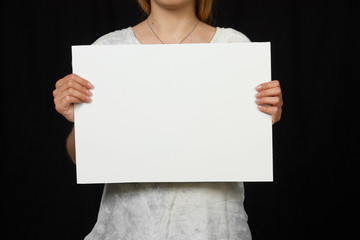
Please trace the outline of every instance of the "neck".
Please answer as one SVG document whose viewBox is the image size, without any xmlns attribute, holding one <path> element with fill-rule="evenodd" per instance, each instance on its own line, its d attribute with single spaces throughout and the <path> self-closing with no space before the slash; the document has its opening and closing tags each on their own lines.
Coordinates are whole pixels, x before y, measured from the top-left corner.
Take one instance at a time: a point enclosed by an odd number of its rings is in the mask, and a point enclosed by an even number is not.
<svg viewBox="0 0 360 240">
<path fill-rule="evenodd" d="M 151 13 L 148 18 L 149 23 L 158 36 L 166 43 L 176 43 L 180 41 L 194 26 L 198 20 L 195 13 L 195 6 L 194 2 L 190 2 L 186 4 L 180 6 L 172 7 L 161 6 L 161 5 L 152 0 L 151 3 Z"/>
</svg>

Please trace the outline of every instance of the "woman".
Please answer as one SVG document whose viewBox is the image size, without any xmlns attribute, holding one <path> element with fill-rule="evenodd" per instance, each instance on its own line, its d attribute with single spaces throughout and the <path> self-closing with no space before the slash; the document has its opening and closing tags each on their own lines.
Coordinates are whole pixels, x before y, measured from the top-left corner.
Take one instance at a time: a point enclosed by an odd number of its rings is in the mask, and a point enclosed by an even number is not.
<svg viewBox="0 0 360 240">
<path fill-rule="evenodd" d="M 244 188 L 242 183 L 138 183 L 134 184 L 106 184 L 104 190 L 97 222 L 92 231 L 85 239 L 183 239 L 232 239 L 243 240 L 251 239 L 251 234 L 247 222 L 247 216 L 243 208 Z M 248 38 L 243 34 L 232 29 L 216 28 L 205 23 L 211 12 L 212 0 L 138 0 L 141 7 L 149 15 L 146 20 L 133 27 L 110 33 L 97 40 L 94 44 L 137 44 L 206 43 L 249 42 Z M 91 95 L 92 83 L 74 74 L 70 74 L 57 82 L 53 93 L 56 110 L 70 121 L 74 121 L 73 103 L 91 102 Z M 279 121 L 281 116 L 282 98 L 281 90 L 278 81 L 272 81 L 256 86 L 258 92 L 255 97 L 259 110 L 267 114 L 271 114 L 273 123 Z M 71 158 L 75 163 L 74 128 L 67 139 L 67 149 Z"/>
</svg>

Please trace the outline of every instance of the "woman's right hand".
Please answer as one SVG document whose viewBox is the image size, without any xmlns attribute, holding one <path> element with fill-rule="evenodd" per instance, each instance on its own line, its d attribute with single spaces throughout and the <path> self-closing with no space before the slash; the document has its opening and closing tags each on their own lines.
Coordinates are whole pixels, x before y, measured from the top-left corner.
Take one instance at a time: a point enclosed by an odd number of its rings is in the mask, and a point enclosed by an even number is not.
<svg viewBox="0 0 360 240">
<path fill-rule="evenodd" d="M 93 85 L 88 81 L 75 74 L 70 74 L 56 82 L 55 89 L 53 92 L 55 107 L 55 109 L 67 119 L 71 122 L 74 122 L 74 103 L 81 103 L 85 102 L 87 103 L 91 102 L 91 98 L 92 94 L 90 90 L 93 88 Z"/>
</svg>

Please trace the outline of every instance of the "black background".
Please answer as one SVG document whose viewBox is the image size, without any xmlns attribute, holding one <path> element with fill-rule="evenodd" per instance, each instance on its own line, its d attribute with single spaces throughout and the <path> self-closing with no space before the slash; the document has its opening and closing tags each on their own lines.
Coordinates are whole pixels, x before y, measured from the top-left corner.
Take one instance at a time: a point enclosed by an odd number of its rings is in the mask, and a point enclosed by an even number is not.
<svg viewBox="0 0 360 240">
<path fill-rule="evenodd" d="M 347 239 L 357 230 L 358 216 L 355 212 L 355 194 L 358 190 L 355 163 L 360 159 L 354 148 L 358 146 L 356 116 L 358 109 L 358 90 L 354 83 L 358 81 L 359 45 L 356 35 L 360 28 L 358 1 L 298 0 L 216 0 L 213 25 L 234 28 L 244 33 L 253 41 L 272 41 L 272 78 L 280 80 L 285 101 L 282 120 L 274 126 L 274 183 L 246 183 L 246 194 L 245 205 L 254 240 L 267 239 Z M 4 228 L 6 239 L 81 239 L 90 232 L 96 220 L 103 185 L 76 185 L 75 165 L 67 157 L 65 150 L 65 139 L 72 126 L 54 110 L 52 93 L 56 81 L 71 72 L 71 45 L 91 44 L 99 37 L 108 32 L 134 25 L 145 18 L 134 0 L 8 0 L 0 3 L 1 19 L 0 43 L 1 53 L 1 113 L 2 125 L 1 136 L 2 190 Z"/>
</svg>

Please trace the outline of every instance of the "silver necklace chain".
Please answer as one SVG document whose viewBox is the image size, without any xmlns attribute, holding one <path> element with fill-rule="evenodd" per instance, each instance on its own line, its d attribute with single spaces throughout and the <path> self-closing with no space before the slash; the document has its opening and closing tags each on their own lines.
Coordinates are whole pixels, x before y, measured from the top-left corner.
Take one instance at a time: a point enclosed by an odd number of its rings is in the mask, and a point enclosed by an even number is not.
<svg viewBox="0 0 360 240">
<path fill-rule="evenodd" d="M 195 30 L 200 21 L 201 20 L 198 20 L 195 25 L 192 29 L 178 44 L 181 44 L 184 40 L 188 38 L 191 33 Z M 147 17 L 147 22 L 149 27 L 152 32 L 156 37 L 162 44 L 165 44 L 159 37 L 155 32 L 151 26 L 149 22 L 149 20 Z"/>
</svg>

